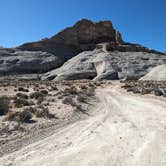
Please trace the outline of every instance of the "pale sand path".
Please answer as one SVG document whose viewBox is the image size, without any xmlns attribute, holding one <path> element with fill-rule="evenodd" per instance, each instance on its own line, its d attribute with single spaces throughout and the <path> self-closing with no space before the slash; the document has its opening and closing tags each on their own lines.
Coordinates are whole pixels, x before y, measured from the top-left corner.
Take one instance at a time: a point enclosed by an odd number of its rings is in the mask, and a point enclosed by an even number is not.
<svg viewBox="0 0 166 166">
<path fill-rule="evenodd" d="M 118 85 L 115 85 L 109 88 L 97 89 L 97 95 L 100 100 L 91 114 L 86 120 L 79 121 L 62 129 L 58 132 L 42 140 L 32 144 L 12 154 L 0 158 L 0 165 L 3 166 L 74 166 L 162 166 L 166 165 L 166 99 L 161 100 L 145 96 L 137 96 L 125 93 L 120 89 Z"/>
</svg>

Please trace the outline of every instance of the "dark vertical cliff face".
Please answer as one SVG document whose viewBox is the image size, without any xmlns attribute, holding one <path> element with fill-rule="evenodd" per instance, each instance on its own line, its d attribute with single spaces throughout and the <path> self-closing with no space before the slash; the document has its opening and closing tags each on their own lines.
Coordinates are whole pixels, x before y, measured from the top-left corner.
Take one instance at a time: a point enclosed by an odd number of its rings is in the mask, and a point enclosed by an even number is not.
<svg viewBox="0 0 166 166">
<path fill-rule="evenodd" d="M 111 21 L 103 21 L 95 23 L 89 20 L 84 19 L 82 20 L 77 22 L 73 27 L 67 28 L 54 36 L 48 39 L 43 40 L 38 42 L 26 43 L 17 48 L 24 50 L 37 51 L 35 50 L 45 51 L 56 54 L 58 56 L 67 57 L 71 57 L 74 55 L 83 51 L 89 50 L 93 50 L 95 48 L 96 44 L 106 42 L 111 42 L 115 44 L 122 44 L 122 38 L 120 33 L 114 29 Z"/>
</svg>

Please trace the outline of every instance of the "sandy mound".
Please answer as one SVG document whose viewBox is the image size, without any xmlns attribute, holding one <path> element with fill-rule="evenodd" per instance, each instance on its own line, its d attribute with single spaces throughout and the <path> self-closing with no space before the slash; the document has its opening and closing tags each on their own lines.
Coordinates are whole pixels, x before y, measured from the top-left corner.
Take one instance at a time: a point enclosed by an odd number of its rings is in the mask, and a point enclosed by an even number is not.
<svg viewBox="0 0 166 166">
<path fill-rule="evenodd" d="M 151 80 L 162 81 L 166 81 L 166 64 L 162 65 L 155 67 L 146 75 L 139 80 Z"/>
</svg>

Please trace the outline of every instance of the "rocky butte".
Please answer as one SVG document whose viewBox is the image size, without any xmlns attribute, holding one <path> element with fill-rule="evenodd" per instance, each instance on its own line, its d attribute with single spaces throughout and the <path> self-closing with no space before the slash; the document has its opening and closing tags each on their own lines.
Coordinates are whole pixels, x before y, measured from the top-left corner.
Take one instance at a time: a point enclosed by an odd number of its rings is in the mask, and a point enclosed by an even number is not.
<svg viewBox="0 0 166 166">
<path fill-rule="evenodd" d="M 36 42 L 26 43 L 16 48 L 11 48 L 7 49 L 3 48 L 0 49 L 0 75 L 27 74 L 40 74 L 40 78 L 43 80 L 68 80 L 87 79 L 100 80 L 107 79 L 111 80 L 118 79 L 138 79 L 143 76 L 153 67 L 164 64 L 166 63 L 166 57 L 164 53 L 146 48 L 138 44 L 134 44 L 123 41 L 121 33 L 114 28 L 111 21 L 102 21 L 95 23 L 86 19 L 82 19 L 73 26 L 65 29 L 54 36 Z"/>
</svg>

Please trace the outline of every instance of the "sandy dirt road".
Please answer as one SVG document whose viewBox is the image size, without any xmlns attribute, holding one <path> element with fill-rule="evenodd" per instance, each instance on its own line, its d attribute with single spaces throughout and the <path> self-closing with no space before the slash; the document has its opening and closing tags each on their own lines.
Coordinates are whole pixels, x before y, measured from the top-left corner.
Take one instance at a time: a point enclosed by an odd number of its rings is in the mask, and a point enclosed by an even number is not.
<svg viewBox="0 0 166 166">
<path fill-rule="evenodd" d="M 145 96 L 136 96 L 126 93 L 120 89 L 118 85 L 113 85 L 113 86 L 97 90 L 96 93 L 99 98 L 99 101 L 94 109 L 90 113 L 90 115 L 86 120 L 78 121 L 66 127 L 52 135 L 46 138 L 32 144 L 18 151 L 0 158 L 0 165 L 3 166 L 165 166 L 166 164 L 166 99 L 157 99 Z"/>
</svg>

